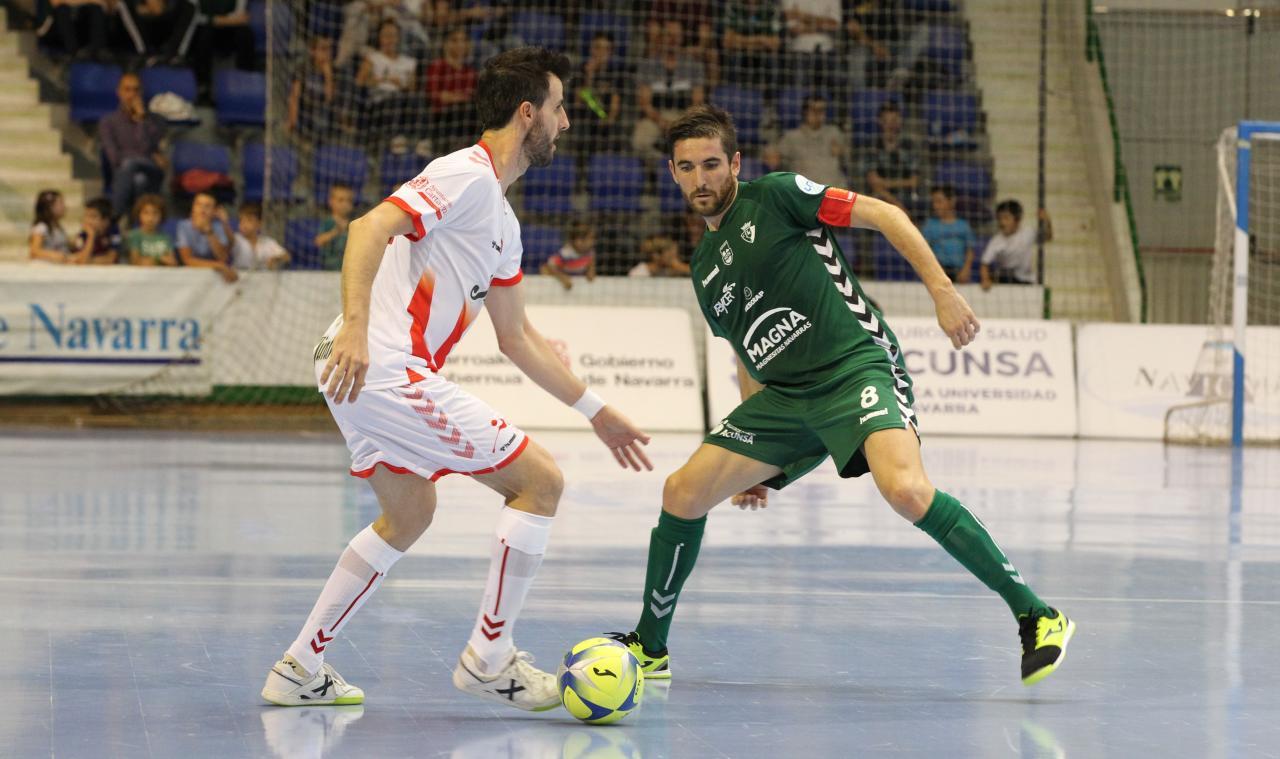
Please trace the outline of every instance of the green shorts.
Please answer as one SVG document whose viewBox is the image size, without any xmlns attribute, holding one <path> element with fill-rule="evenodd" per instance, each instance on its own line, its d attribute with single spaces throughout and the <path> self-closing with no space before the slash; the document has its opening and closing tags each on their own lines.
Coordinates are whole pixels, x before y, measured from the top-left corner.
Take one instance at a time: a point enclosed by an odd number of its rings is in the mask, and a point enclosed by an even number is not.
<svg viewBox="0 0 1280 759">
<path fill-rule="evenodd" d="M 800 478 L 831 456 L 843 478 L 859 477 L 870 470 L 861 447 L 871 433 L 886 429 L 917 429 L 912 407 L 914 400 L 909 378 L 899 369 L 903 382 L 897 383 L 887 364 L 863 367 L 858 371 L 814 386 L 796 387 L 768 386 L 739 405 L 704 438 L 705 443 L 718 446 L 750 458 L 778 466 L 783 472 L 764 483 L 769 488 L 780 489 Z"/>
</svg>

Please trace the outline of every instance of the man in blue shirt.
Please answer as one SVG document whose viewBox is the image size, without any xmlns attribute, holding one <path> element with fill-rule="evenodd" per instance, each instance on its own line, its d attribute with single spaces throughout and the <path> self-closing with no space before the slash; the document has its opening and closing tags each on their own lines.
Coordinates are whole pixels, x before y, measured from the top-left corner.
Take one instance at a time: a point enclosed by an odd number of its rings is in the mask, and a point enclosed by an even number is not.
<svg viewBox="0 0 1280 759">
<path fill-rule="evenodd" d="M 950 185 L 934 186 L 931 191 L 933 214 L 926 222 L 922 229 L 922 233 L 948 277 L 958 284 L 970 282 L 976 238 L 967 221 L 957 218 L 955 207 L 955 191 Z"/>
<path fill-rule="evenodd" d="M 193 200 L 190 218 L 179 223 L 176 232 L 176 246 L 182 265 L 192 267 L 211 268 L 217 271 L 226 282 L 234 282 L 239 277 L 230 265 L 231 242 L 233 237 L 226 211 L 218 206 L 213 196 L 206 193 L 198 193 Z"/>
</svg>

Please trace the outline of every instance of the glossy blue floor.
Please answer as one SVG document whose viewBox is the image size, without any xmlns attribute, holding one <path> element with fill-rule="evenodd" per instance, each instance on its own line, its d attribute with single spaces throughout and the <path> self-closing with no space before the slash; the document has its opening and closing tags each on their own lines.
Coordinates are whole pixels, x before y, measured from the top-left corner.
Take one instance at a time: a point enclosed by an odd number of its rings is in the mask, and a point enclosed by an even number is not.
<svg viewBox="0 0 1280 759">
<path fill-rule="evenodd" d="M 650 687 L 640 711 L 615 727 L 586 727 L 560 711 L 530 715 L 470 699 L 448 679 L 478 604 L 499 497 L 460 476 L 442 480 L 437 521 L 328 651 L 330 662 L 368 693 L 364 707 L 281 709 L 258 701 L 265 672 L 298 630 L 344 543 L 377 514 L 368 485 L 346 475 L 347 453 L 337 436 L 243 436 L 117 432 L 9 433 L 0 436 L 0 756 L 108 757 L 309 756 L 502 758 L 813 757 L 1280 757 L 1280 450 L 1246 450 L 1242 463 L 1244 489 L 1232 490 L 1230 452 L 1126 442 L 928 438 L 924 452 L 932 478 L 980 514 L 1033 587 L 1080 623 L 1063 670 L 1032 689 L 1019 684 L 1017 628 L 1001 601 L 883 503 L 868 478 L 845 482 L 823 467 L 755 513 L 719 506 L 672 630 L 674 682 Z M 569 483 L 550 549 L 515 635 L 549 669 L 573 642 L 605 630 L 630 629 L 638 614 L 648 533 L 656 518 L 662 479 L 697 445 L 694 436 L 657 436 L 650 448 L 660 472 L 627 475 L 588 434 L 536 434 L 557 457 Z"/>
</svg>

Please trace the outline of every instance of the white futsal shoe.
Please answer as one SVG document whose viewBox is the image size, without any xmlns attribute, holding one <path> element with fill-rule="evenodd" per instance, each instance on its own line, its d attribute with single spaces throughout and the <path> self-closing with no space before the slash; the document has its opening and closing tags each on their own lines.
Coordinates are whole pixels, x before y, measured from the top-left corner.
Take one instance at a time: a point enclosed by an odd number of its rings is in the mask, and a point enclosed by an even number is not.
<svg viewBox="0 0 1280 759">
<path fill-rule="evenodd" d="M 311 675 L 287 653 L 269 672 L 261 694 L 264 700 L 279 706 L 329 705 L 363 704 L 364 694 L 361 689 L 346 682 L 328 663 L 324 663 L 317 674 Z"/>
<path fill-rule="evenodd" d="M 555 676 L 532 667 L 533 658 L 528 652 L 516 651 L 508 664 L 497 675 L 483 676 L 478 658 L 469 645 L 462 654 L 452 676 L 453 683 L 458 689 L 476 696 L 527 711 L 544 711 L 553 709 L 561 704 Z"/>
</svg>

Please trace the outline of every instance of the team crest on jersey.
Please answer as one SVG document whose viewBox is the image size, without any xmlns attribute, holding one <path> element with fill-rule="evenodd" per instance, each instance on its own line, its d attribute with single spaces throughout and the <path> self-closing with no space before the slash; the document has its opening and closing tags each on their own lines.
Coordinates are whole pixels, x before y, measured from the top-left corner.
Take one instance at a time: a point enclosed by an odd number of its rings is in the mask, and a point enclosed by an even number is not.
<svg viewBox="0 0 1280 759">
<path fill-rule="evenodd" d="M 814 182 L 806 177 L 798 174 L 794 178 L 799 189 L 806 194 L 815 195 L 821 194 L 824 190 L 825 186 Z"/>
<path fill-rule="evenodd" d="M 724 241 L 720 247 L 719 251 L 723 262 L 726 266 L 731 265 L 733 261 L 733 251 L 728 241 Z"/>
<path fill-rule="evenodd" d="M 748 221 L 742 225 L 741 232 L 741 236 L 744 241 L 749 244 L 754 243 L 756 232 L 755 225 L 750 221 Z"/>
</svg>

